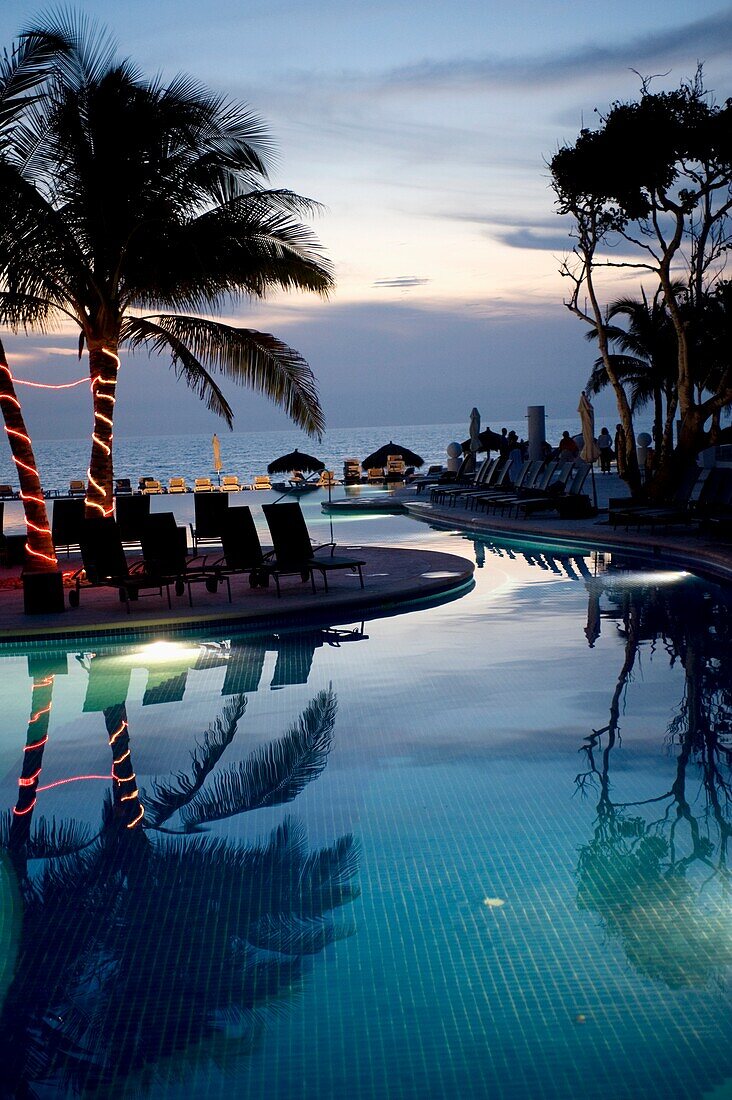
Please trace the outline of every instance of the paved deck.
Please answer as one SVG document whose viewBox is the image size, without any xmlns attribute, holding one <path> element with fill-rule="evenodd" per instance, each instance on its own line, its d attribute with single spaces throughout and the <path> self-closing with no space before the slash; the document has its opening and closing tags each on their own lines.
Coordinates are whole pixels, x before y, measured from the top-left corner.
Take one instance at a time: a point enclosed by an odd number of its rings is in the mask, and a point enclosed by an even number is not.
<svg viewBox="0 0 732 1100">
<path fill-rule="evenodd" d="M 64 637 L 84 637 L 101 631 L 121 636 L 127 633 L 161 634 L 216 625 L 270 627 L 290 623 L 336 620 L 341 615 L 366 618 L 387 614 L 413 601 L 445 601 L 465 591 L 472 582 L 474 565 L 464 557 L 430 551 L 363 546 L 338 548 L 339 555 L 365 559 L 363 591 L 355 574 L 342 569 L 329 576 L 329 591 L 325 593 L 321 580 L 316 576 L 317 592 L 312 594 L 310 583 L 303 584 L 298 577 L 281 578 L 282 597 L 278 600 L 275 587 L 251 589 L 246 575 L 231 577 L 232 603 L 228 602 L 225 585 L 213 596 L 202 583 L 193 585 L 193 607 L 189 606 L 187 594 L 177 598 L 171 589 L 172 610 L 168 609 L 165 596 L 143 595 L 128 614 L 115 589 L 82 589 L 80 606 L 55 615 L 26 615 L 23 610 L 23 595 L 21 587 L 10 587 L 18 577 L 18 571 L 0 570 L 0 643 Z M 74 556 L 62 560 L 64 571 L 75 568 Z"/>
</svg>

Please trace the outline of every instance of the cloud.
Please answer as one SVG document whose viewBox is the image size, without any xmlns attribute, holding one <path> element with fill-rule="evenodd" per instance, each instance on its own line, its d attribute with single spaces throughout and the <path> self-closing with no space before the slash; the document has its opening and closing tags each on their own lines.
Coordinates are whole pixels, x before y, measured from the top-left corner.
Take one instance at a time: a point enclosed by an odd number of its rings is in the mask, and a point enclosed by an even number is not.
<svg viewBox="0 0 732 1100">
<path fill-rule="evenodd" d="M 406 276 L 400 276 L 392 278 L 383 278 L 375 280 L 372 284 L 373 287 L 389 287 L 405 289 L 426 284 L 431 281 L 428 277 Z"/>
<path fill-rule="evenodd" d="M 642 69 L 650 65 L 654 68 L 673 61 L 694 60 L 700 56 L 707 59 L 727 54 L 732 46 L 732 12 L 727 11 L 668 30 L 645 35 L 612 45 L 599 45 L 592 43 L 570 50 L 545 57 L 501 59 L 496 57 L 459 58 L 447 61 L 426 60 L 418 63 L 393 69 L 382 76 L 381 90 L 435 90 L 461 86 L 467 88 L 513 85 L 546 85 L 563 84 L 620 67 Z"/>
</svg>

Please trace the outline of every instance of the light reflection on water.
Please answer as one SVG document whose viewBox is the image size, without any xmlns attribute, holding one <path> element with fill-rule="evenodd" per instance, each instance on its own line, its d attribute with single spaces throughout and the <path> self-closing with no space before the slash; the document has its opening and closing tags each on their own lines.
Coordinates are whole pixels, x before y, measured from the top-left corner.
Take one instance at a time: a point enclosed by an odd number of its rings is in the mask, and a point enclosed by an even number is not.
<svg viewBox="0 0 732 1100">
<path fill-rule="evenodd" d="M 372 622 L 256 636 L 115 646 L 102 639 L 94 651 L 0 655 L 0 796 L 4 807 L 1 948 L 14 962 L 16 979 L 6 995 L 0 1056 L 7 1096 L 23 1081 L 43 1095 L 70 1095 L 74 1087 L 133 1096 L 353 1097 L 633 1097 L 702 1096 L 732 1074 L 729 968 L 732 940 L 727 864 L 732 726 L 730 619 L 725 592 L 685 575 L 634 569 L 616 556 L 499 543 L 434 532 L 394 517 L 364 522 L 358 541 L 390 537 L 477 556 L 476 588 L 460 601 Z"/>
</svg>

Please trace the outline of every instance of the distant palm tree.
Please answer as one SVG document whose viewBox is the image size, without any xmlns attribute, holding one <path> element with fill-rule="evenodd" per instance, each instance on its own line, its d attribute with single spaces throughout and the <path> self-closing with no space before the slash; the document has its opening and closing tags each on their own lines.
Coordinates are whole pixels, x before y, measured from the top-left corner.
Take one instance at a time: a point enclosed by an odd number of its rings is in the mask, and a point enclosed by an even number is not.
<svg viewBox="0 0 732 1100">
<path fill-rule="evenodd" d="M 629 391 L 631 407 L 634 411 L 652 402 L 654 411 L 653 424 L 654 445 L 658 456 L 670 450 L 672 443 L 672 428 L 677 402 L 674 383 L 677 370 L 677 346 L 675 333 L 661 294 L 656 294 L 651 302 L 642 288 L 641 298 L 623 297 L 612 303 L 607 312 L 608 321 L 620 318 L 627 318 L 627 328 L 611 324 L 606 331 L 610 343 L 620 350 L 610 356 L 618 376 Z M 588 385 L 590 391 L 597 395 L 610 383 L 602 358 L 597 358 Z M 595 330 L 587 333 L 588 340 L 596 339 Z"/>
<path fill-rule="evenodd" d="M 33 29 L 32 36 L 64 45 L 56 53 L 53 80 L 23 112 L 0 167 L 0 204 L 7 212 L 0 229 L 0 323 L 40 331 L 70 320 L 79 328 L 79 349 L 88 348 L 94 417 L 86 508 L 108 515 L 112 508 L 114 402 L 122 345 L 168 354 L 176 373 L 231 426 L 233 412 L 211 372 L 252 387 L 280 404 L 299 427 L 318 435 L 325 425 L 312 372 L 301 356 L 274 336 L 212 320 L 210 315 L 246 298 L 262 298 L 273 288 L 304 290 L 326 296 L 333 284 L 330 268 L 312 231 L 298 220 L 317 205 L 289 191 L 265 189 L 270 143 L 262 123 L 244 107 L 215 95 L 188 77 L 179 76 L 167 84 L 146 78 L 127 60 L 118 60 L 108 38 L 92 33 L 84 20 L 62 14 Z"/>
</svg>

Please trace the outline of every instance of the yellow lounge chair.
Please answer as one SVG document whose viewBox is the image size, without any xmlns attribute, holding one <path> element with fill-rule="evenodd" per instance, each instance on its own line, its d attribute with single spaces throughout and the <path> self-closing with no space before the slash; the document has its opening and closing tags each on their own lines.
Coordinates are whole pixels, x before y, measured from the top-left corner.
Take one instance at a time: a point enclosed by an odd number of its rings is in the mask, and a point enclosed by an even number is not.
<svg viewBox="0 0 732 1100">
<path fill-rule="evenodd" d="M 86 495 L 86 485 L 84 481 L 80 479 L 72 479 L 69 483 L 69 496 L 73 497 Z"/>
<path fill-rule="evenodd" d="M 329 470 L 323 470 L 320 474 L 317 484 L 318 488 L 327 488 L 335 486 L 339 483 L 335 477 L 333 471 Z"/>
<path fill-rule="evenodd" d="M 228 492 L 241 491 L 242 487 L 238 478 L 236 475 L 222 475 L 220 488 L 222 492 Z"/>
<path fill-rule="evenodd" d="M 395 455 L 388 455 L 387 460 L 386 473 L 387 477 L 403 477 L 406 472 L 406 465 L 401 454 Z"/>
<path fill-rule="evenodd" d="M 162 494 L 164 490 L 160 481 L 152 478 L 141 478 L 141 490 L 142 494 L 147 495 Z"/>
<path fill-rule="evenodd" d="M 251 488 L 254 490 L 269 490 L 272 488 L 269 475 L 255 475 L 252 482 Z"/>
<path fill-rule="evenodd" d="M 367 478 L 369 482 L 384 481 L 384 468 L 369 468 L 367 472 Z"/>
<path fill-rule="evenodd" d="M 182 477 L 171 477 L 169 480 L 168 489 L 168 493 L 185 493 L 189 491 L 185 479 Z"/>
<path fill-rule="evenodd" d="M 212 492 L 217 490 L 209 477 L 204 477 L 194 479 L 194 493 L 208 492 Z"/>
<path fill-rule="evenodd" d="M 362 467 L 359 459 L 350 458 L 344 459 L 343 472 L 343 480 L 347 483 L 360 482 L 362 474 Z"/>
</svg>

